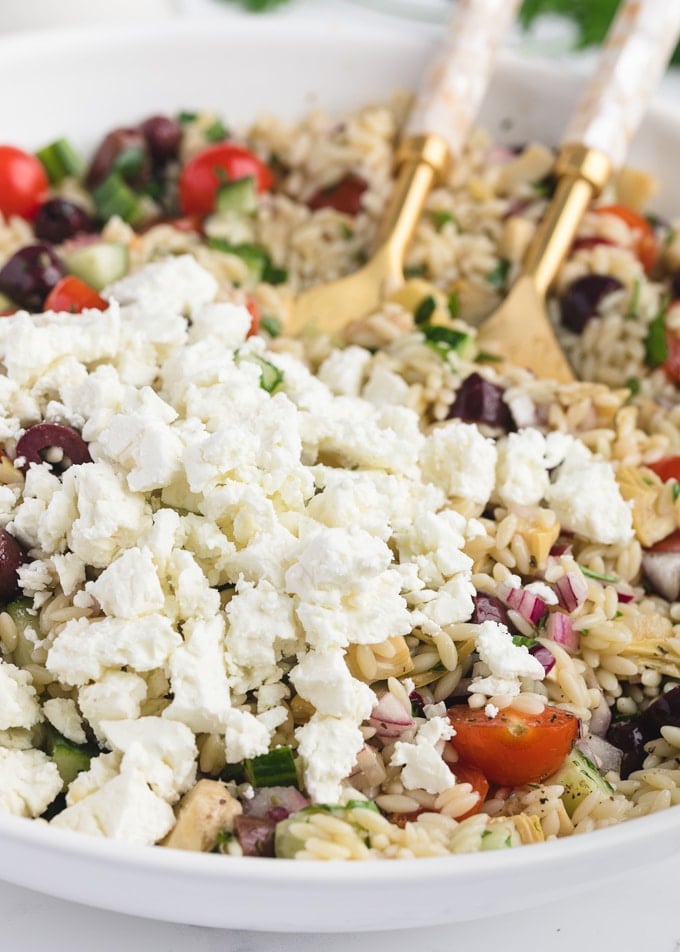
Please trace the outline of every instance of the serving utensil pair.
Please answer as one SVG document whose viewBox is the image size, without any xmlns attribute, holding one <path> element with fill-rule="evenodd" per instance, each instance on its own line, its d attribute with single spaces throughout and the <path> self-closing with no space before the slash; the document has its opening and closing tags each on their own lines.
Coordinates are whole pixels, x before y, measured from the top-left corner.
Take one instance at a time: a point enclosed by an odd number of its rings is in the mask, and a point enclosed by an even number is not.
<svg viewBox="0 0 680 952">
<path fill-rule="evenodd" d="M 546 294 L 570 247 L 582 217 L 593 198 L 604 188 L 613 170 L 623 164 L 628 147 L 680 35 L 680 3 L 661 3 L 657 0 L 623 0 L 609 32 L 593 76 L 586 85 L 566 127 L 554 166 L 558 186 L 528 249 L 518 277 L 502 305 L 478 328 L 478 341 L 481 347 L 543 377 L 570 383 L 575 377 L 551 326 L 545 303 Z M 485 94 L 498 50 L 520 3 L 516 0 L 458 0 L 439 54 L 428 71 L 409 116 L 397 154 L 397 180 L 375 242 L 375 251 L 367 264 L 351 276 L 303 292 L 295 302 L 287 330 L 295 335 L 311 325 L 335 334 L 349 322 L 377 310 L 385 298 L 404 282 L 403 261 L 429 192 L 436 183 L 443 180 L 452 161 L 458 159 Z"/>
</svg>

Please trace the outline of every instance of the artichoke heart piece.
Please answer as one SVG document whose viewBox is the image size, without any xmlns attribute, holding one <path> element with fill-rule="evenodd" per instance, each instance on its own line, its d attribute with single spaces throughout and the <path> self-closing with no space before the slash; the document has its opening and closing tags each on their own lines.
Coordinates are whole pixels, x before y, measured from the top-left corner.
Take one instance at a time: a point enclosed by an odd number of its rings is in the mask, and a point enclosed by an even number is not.
<svg viewBox="0 0 680 952">
<path fill-rule="evenodd" d="M 652 669 L 669 677 L 680 678 L 680 639 L 674 637 L 673 626 L 670 620 L 660 615 L 635 611 L 626 611 L 620 621 L 631 633 L 632 639 L 620 653 L 622 657 L 628 658 L 636 662 L 640 667 Z"/>
<path fill-rule="evenodd" d="M 622 466 L 617 472 L 616 477 L 622 497 L 627 501 L 632 502 L 632 515 L 633 527 L 637 538 L 644 547 L 648 547 L 664 538 L 674 531 L 677 523 L 672 491 L 653 471 L 643 466 Z"/>
</svg>

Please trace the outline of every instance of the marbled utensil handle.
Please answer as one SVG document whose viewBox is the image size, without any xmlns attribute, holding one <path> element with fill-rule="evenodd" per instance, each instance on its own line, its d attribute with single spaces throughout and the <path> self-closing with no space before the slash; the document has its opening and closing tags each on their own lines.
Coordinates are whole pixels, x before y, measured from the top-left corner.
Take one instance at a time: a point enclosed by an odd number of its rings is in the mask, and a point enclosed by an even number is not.
<svg viewBox="0 0 680 952">
<path fill-rule="evenodd" d="M 665 70 L 680 33 L 680 0 L 623 0 L 607 37 L 596 70 L 570 120 L 562 140 L 563 144 L 579 143 L 605 153 L 616 167 L 621 165 L 655 88 Z"/>
<path fill-rule="evenodd" d="M 443 46 L 427 73 L 407 122 L 405 135 L 437 135 L 446 141 L 453 156 L 460 154 L 472 123 L 476 117 L 488 85 L 497 52 L 519 5 L 519 0 L 456 0 L 452 19 L 447 29 Z M 674 4 L 680 0 L 667 0 Z"/>
</svg>

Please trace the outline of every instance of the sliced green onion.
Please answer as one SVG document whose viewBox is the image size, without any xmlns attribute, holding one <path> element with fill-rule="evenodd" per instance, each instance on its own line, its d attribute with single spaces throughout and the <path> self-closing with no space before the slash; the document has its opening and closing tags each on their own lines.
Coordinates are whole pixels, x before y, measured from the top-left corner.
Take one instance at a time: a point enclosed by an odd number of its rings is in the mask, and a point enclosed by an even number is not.
<svg viewBox="0 0 680 952">
<path fill-rule="evenodd" d="M 277 786 L 298 786 L 298 778 L 292 751 L 289 746 L 281 746 L 265 754 L 244 760 L 244 767 L 246 778 L 254 788 Z"/>
<path fill-rule="evenodd" d="M 53 142 L 36 152 L 36 156 L 43 165 L 52 184 L 58 184 L 67 176 L 79 177 L 84 170 L 85 164 L 83 159 L 67 139 L 62 138 Z"/>
</svg>

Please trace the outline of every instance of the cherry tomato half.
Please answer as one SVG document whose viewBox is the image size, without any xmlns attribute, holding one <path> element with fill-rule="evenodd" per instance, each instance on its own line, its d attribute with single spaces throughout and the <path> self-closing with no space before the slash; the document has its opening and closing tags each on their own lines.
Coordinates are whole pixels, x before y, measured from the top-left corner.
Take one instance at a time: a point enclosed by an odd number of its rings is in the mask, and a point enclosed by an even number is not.
<svg viewBox="0 0 680 952">
<path fill-rule="evenodd" d="M 554 707 L 546 706 L 540 714 L 526 714 L 509 708 L 499 712 L 494 718 L 489 718 L 483 710 L 473 710 L 465 705 L 457 705 L 448 710 L 448 717 L 456 732 L 451 742 L 464 763 L 477 767 L 489 781 L 504 786 L 518 786 L 543 780 L 558 769 L 576 741 L 578 733 L 578 720 L 575 716 Z"/>
<path fill-rule="evenodd" d="M 647 551 L 658 552 L 671 552 L 676 553 L 680 552 L 680 530 L 676 530 L 650 547 Z"/>
<path fill-rule="evenodd" d="M 218 143 L 193 156 L 182 168 L 179 179 L 179 197 L 182 210 L 185 215 L 197 214 L 202 215 L 209 214 L 215 210 L 217 191 L 225 182 L 249 177 L 253 178 L 258 192 L 268 191 L 274 183 L 274 175 L 270 168 L 248 149 L 232 143 Z"/>
<path fill-rule="evenodd" d="M 634 232 L 634 251 L 646 273 L 650 272 L 656 262 L 658 255 L 658 242 L 652 226 L 644 216 L 627 206 L 616 204 L 597 207 L 596 211 L 600 214 L 610 214 L 622 220 Z"/>
<path fill-rule="evenodd" d="M 669 456 L 661 459 L 653 463 L 646 463 L 645 466 L 653 471 L 664 483 L 670 479 L 675 479 L 680 483 L 680 456 Z"/>
<path fill-rule="evenodd" d="M 40 161 L 34 156 L 10 145 L 0 145 L 0 211 L 7 217 L 15 215 L 31 221 L 48 192 L 48 180 L 47 175 Z"/>
<path fill-rule="evenodd" d="M 460 762 L 450 765 L 457 783 L 466 783 L 470 784 L 472 788 L 472 792 L 477 793 L 479 798 L 477 803 L 469 810 L 465 814 L 455 817 L 459 821 L 479 812 L 483 803 L 488 795 L 490 787 L 488 780 L 482 771 L 476 767 Z"/>
<path fill-rule="evenodd" d="M 256 299 L 251 295 L 247 295 L 245 305 L 251 316 L 251 325 L 247 337 L 251 337 L 259 332 L 261 316 L 261 313 L 259 305 Z"/>
<path fill-rule="evenodd" d="M 88 308 L 104 310 L 109 306 L 107 301 L 97 293 L 94 289 L 77 277 L 72 275 L 67 275 L 56 283 L 48 295 L 45 302 L 45 310 L 60 312 L 78 313 Z"/>
<path fill-rule="evenodd" d="M 675 385 L 680 384 L 680 337 L 670 329 L 666 328 L 665 337 L 666 337 L 667 355 L 665 360 L 662 365 L 663 372 L 668 380 Z"/>
</svg>

